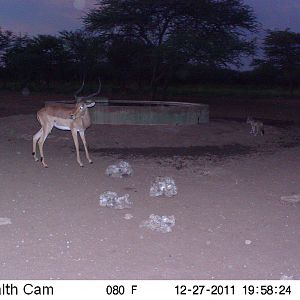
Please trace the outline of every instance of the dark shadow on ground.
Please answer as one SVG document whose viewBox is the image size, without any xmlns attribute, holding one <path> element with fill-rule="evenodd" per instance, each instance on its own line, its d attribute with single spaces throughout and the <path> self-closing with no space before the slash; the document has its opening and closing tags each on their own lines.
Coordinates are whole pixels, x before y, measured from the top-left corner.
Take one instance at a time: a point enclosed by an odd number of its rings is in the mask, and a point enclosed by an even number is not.
<svg viewBox="0 0 300 300">
<path fill-rule="evenodd" d="M 207 156 L 216 156 L 222 158 L 233 156 L 249 154 L 255 152 L 255 148 L 250 146 L 246 146 L 238 144 L 229 144 L 231 145 L 217 146 L 203 146 L 181 147 L 160 147 L 138 148 L 104 148 L 100 149 L 90 148 L 90 152 L 101 155 L 117 155 L 122 158 L 129 157 L 137 157 L 156 158 L 180 156 L 196 157 Z"/>
<path fill-rule="evenodd" d="M 263 122 L 266 125 L 268 125 L 280 128 L 288 128 L 296 124 L 296 122 L 294 121 L 276 120 L 272 119 L 260 118 L 259 120 Z M 241 123 L 245 123 L 246 122 L 245 118 L 231 117 L 226 117 L 221 118 L 210 118 L 210 121 L 223 121 L 227 122 L 229 121 L 233 121 Z"/>
</svg>

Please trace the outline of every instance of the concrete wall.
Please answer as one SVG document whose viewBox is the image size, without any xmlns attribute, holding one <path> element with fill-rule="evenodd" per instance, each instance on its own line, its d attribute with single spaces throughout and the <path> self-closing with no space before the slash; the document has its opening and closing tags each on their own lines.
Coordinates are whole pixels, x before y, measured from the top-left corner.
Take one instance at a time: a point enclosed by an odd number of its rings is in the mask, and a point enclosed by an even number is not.
<svg viewBox="0 0 300 300">
<path fill-rule="evenodd" d="M 119 101 L 109 101 L 109 103 L 97 103 L 90 111 L 93 123 L 98 124 L 172 124 L 176 125 L 183 124 L 194 124 L 205 123 L 209 121 L 209 106 L 202 104 L 172 104 L 157 102 L 147 102 L 143 103 L 139 102 L 137 106 L 135 101 L 131 102 Z"/>
</svg>

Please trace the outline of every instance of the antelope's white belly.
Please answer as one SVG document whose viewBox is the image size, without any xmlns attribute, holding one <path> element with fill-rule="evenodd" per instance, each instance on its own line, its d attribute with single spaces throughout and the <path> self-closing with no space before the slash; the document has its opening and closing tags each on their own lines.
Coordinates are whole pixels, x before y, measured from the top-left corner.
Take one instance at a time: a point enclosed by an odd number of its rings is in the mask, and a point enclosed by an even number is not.
<svg viewBox="0 0 300 300">
<path fill-rule="evenodd" d="M 64 130 L 71 130 L 70 126 L 70 122 L 67 121 L 63 119 L 62 120 L 58 118 L 57 118 L 53 120 L 54 122 L 53 121 L 53 126 L 59 129 Z"/>
<path fill-rule="evenodd" d="M 71 120 L 57 118 L 53 120 L 53 126 L 58 129 L 62 130 L 66 130 L 70 131 L 71 130 L 71 126 L 72 124 L 74 125 Z M 78 132 L 79 132 L 83 129 L 79 128 L 73 127 Z"/>
<path fill-rule="evenodd" d="M 71 130 L 69 126 L 59 124 L 55 123 L 54 122 L 54 127 L 61 130 L 69 130 L 70 131 Z M 80 132 L 80 130 L 76 128 L 76 131 L 79 132 Z"/>
<path fill-rule="evenodd" d="M 57 124 L 55 121 L 54 126 L 55 127 L 62 130 L 70 130 L 70 127 L 68 126 Z"/>
</svg>

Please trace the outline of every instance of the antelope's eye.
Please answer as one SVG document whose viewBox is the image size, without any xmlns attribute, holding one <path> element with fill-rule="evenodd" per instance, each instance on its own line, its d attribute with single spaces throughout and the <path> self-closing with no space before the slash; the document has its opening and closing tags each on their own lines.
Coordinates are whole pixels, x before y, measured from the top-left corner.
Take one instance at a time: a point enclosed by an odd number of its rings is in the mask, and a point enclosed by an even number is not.
<svg viewBox="0 0 300 300">
<path fill-rule="evenodd" d="M 83 110 L 84 109 L 84 105 L 81 105 L 80 108 L 80 110 Z"/>
</svg>

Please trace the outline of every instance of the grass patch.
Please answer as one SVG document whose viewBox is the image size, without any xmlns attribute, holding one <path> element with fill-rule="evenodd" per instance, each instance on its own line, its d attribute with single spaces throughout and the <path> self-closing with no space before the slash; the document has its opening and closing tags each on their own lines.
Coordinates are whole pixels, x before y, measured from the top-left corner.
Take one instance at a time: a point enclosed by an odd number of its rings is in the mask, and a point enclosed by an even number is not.
<svg viewBox="0 0 300 300">
<path fill-rule="evenodd" d="M 277 87 L 266 87 L 250 85 L 220 85 L 203 84 L 199 85 L 175 85 L 171 86 L 166 89 L 157 88 L 156 100 L 183 98 L 188 98 L 197 100 L 198 99 L 224 98 L 239 99 L 241 100 L 246 99 L 296 98 L 300 98 L 300 89 L 298 88 L 293 91 L 292 95 L 287 88 Z M 102 93 L 100 94 L 113 98 L 119 97 L 125 99 L 140 99 L 142 100 L 151 98 L 151 90 L 150 86 L 144 85 L 142 87 L 135 84 L 129 84 L 122 86 L 109 82 L 102 81 Z M 52 82 L 48 84 L 41 84 L 32 82 L 28 86 L 31 92 L 43 92 L 57 94 L 73 95 L 76 90 L 80 87 L 81 83 L 76 81 L 71 81 L 67 82 Z M 17 92 L 21 91 L 24 86 L 17 82 L 9 82 L 2 85 L 1 90 L 17 91 Z M 84 89 L 81 93 L 85 95 L 95 92 L 98 87 L 98 82 L 86 82 Z"/>
<path fill-rule="evenodd" d="M 204 98 L 211 97 L 216 98 L 220 97 L 245 98 L 249 99 L 258 98 L 289 98 L 300 97 L 300 89 L 294 90 L 293 94 L 290 93 L 289 90 L 283 88 L 248 86 L 242 85 L 244 86 L 232 85 L 234 86 L 211 85 L 190 85 L 186 86 L 174 86 L 169 88 L 168 94 L 175 97 L 180 96 L 187 96 Z"/>
</svg>

